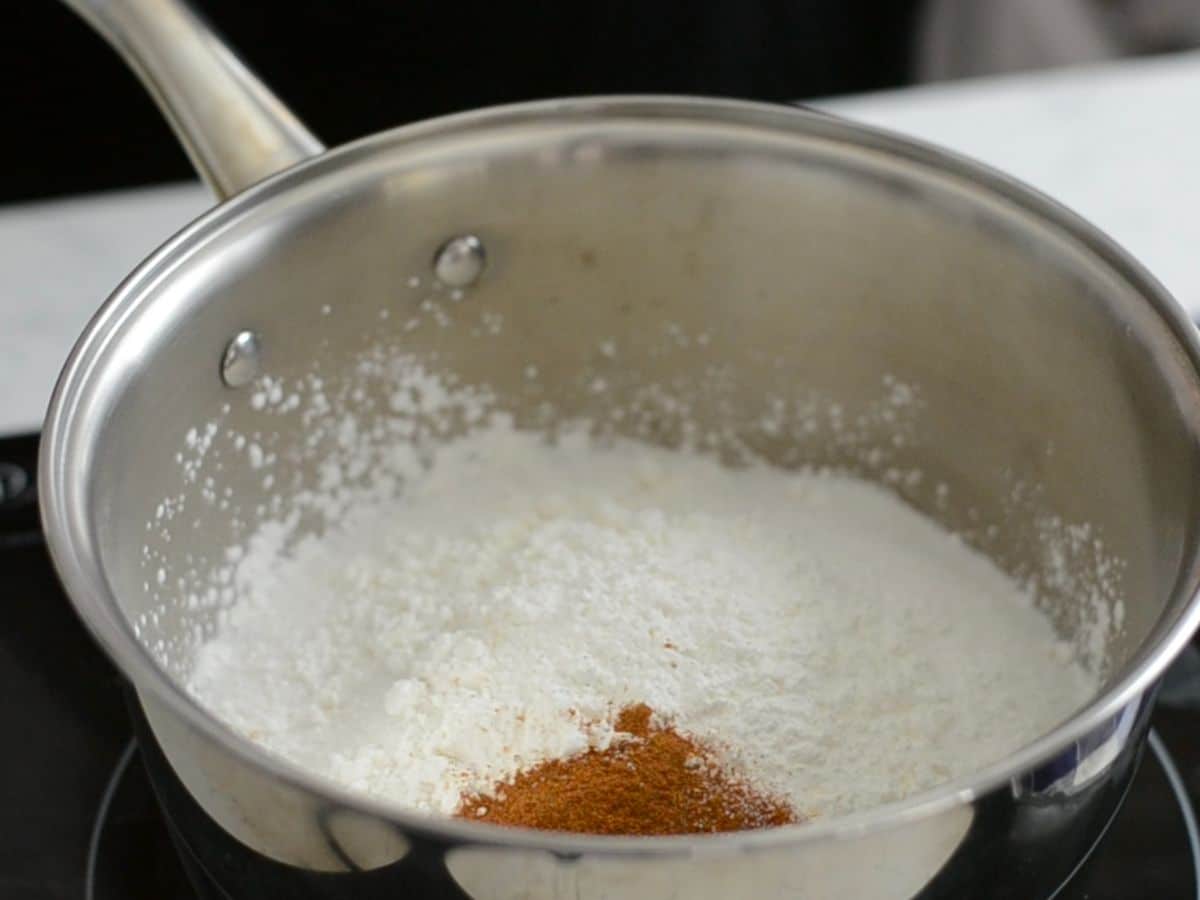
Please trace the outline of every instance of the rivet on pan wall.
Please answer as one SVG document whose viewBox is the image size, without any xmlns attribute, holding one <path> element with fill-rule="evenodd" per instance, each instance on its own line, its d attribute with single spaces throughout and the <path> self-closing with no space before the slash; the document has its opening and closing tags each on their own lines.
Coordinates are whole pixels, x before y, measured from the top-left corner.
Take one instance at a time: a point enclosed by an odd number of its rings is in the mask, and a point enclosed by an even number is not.
<svg viewBox="0 0 1200 900">
<path fill-rule="evenodd" d="M 449 288 L 465 288 L 475 283 L 482 273 L 486 263 L 486 254 L 484 246 L 477 236 L 469 234 L 454 237 L 444 242 L 435 255 L 433 263 L 435 275 L 440 282 Z"/>
<path fill-rule="evenodd" d="M 226 345 L 221 361 L 221 378 L 228 387 L 237 388 L 247 385 L 258 375 L 261 369 L 261 344 L 257 334 L 248 330 L 243 330 L 236 334 Z"/>
</svg>

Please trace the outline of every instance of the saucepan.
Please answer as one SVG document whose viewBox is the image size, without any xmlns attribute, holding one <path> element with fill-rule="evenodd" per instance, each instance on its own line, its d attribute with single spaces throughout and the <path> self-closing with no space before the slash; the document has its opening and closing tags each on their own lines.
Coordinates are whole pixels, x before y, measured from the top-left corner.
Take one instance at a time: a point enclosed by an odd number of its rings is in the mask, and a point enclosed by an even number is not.
<svg viewBox="0 0 1200 900">
<path fill-rule="evenodd" d="M 1158 283 L 1099 231 L 1044 196 L 989 168 L 913 140 L 800 108 L 673 96 L 585 98 L 500 107 L 397 128 L 328 151 L 177 0 L 70 0 L 124 55 L 151 90 L 221 203 L 164 243 L 119 286 L 86 328 L 61 375 L 45 424 L 41 462 L 44 525 L 54 561 L 77 612 L 132 685 L 159 794 L 171 809 L 181 847 L 231 895 L 401 896 L 418 884 L 473 898 L 1050 897 L 1094 845 L 1118 808 L 1141 755 L 1157 681 L 1197 625 L 1197 525 L 1200 521 L 1200 349 L 1187 318 Z M 389 416 L 386 379 L 362 380 L 363 359 L 403 357 L 482 390 L 529 428 L 601 413 L 614 395 L 672 397 L 613 427 L 671 446 L 686 427 L 734 432 L 778 465 L 834 465 L 879 480 L 1017 575 L 1042 585 L 1042 601 L 1064 635 L 1103 625 L 1103 689 L 1052 731 L 970 776 L 867 812 L 776 829 L 702 837 L 612 838 L 549 834 L 418 814 L 329 783 L 266 752 L 216 719 L 184 689 L 195 635 L 212 626 L 212 606 L 185 602 L 189 581 L 320 477 L 311 418 L 262 398 L 314 377 L 369 418 Z M 912 401 L 894 415 L 871 415 L 880 394 L 902 384 Z M 796 429 L 767 413 L 804 407 L 820 428 Z M 249 434 L 272 478 L 225 438 Z M 1106 589 L 1120 594 L 1118 613 L 1099 623 L 1094 612 Z M 616 359 L 596 346 L 607 335 L 621 341 Z"/>
</svg>

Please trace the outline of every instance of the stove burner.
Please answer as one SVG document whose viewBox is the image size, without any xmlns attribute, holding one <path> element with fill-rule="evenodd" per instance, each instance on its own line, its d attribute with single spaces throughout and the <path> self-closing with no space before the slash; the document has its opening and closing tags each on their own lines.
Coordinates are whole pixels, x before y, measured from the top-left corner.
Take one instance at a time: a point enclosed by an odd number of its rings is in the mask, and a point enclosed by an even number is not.
<svg viewBox="0 0 1200 900">
<path fill-rule="evenodd" d="M 1148 737 L 1150 747 L 1160 765 L 1178 804 L 1187 838 L 1191 861 L 1193 877 L 1194 896 L 1200 899 L 1200 829 L 1193 804 L 1188 794 L 1185 782 L 1172 755 L 1157 732 L 1152 729 Z"/>
<path fill-rule="evenodd" d="M 100 801 L 95 821 L 90 834 L 86 867 L 84 893 L 85 900 L 96 900 L 96 875 L 101 839 L 113 800 L 136 751 L 136 742 L 131 739 L 122 753 L 106 786 Z"/>
<path fill-rule="evenodd" d="M 1096 849 L 1052 900 L 1127 900 L 1131 896 L 1152 896 L 1160 900 L 1200 900 L 1200 828 L 1182 776 L 1161 735 L 1152 729 L 1149 738 L 1149 751 L 1134 781 L 1124 807 Z M 158 807 L 132 739 L 119 758 L 101 798 L 89 842 L 84 900 L 133 900 L 144 897 L 160 900 L 230 900 L 230 895 L 214 884 L 191 857 L 189 851 L 174 838 Z M 1138 845 L 1145 837 L 1174 848 L 1171 858 L 1177 861 L 1166 881 L 1140 862 Z M 1146 836 L 1139 806 L 1159 804 L 1168 797 L 1178 812 L 1174 827 Z M 1191 873 L 1181 877 L 1177 867 L 1182 856 Z M 1132 894 L 1130 883 L 1140 885 Z"/>
<path fill-rule="evenodd" d="M 159 809 L 137 752 L 136 742 L 131 739 L 119 758 L 101 798 L 89 841 L 83 900 L 230 900 L 227 894 L 215 886 L 186 856 L 186 852 L 175 843 Z"/>
</svg>

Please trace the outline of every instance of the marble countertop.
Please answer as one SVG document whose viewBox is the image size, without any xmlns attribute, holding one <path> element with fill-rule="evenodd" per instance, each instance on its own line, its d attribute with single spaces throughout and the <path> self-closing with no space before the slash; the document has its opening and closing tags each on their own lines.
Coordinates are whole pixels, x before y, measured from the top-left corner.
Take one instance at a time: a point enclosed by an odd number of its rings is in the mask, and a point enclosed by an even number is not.
<svg viewBox="0 0 1200 900">
<path fill-rule="evenodd" d="M 816 103 L 829 111 L 923 138 L 985 161 L 1034 185 L 1093 221 L 1144 262 L 1191 312 L 1200 314 L 1200 225 L 1194 212 L 1200 205 L 1200 52 L 1161 58 L 908 89 Z M 103 299 L 141 258 L 211 203 L 199 184 L 185 184 L 0 208 L 0 434 L 37 430 L 59 369 L 76 336 Z"/>
<path fill-rule="evenodd" d="M 948 84 L 849 98 L 821 105 L 831 111 L 937 143 L 997 167 L 1044 191 L 1105 230 L 1152 271 L 1187 309 L 1200 314 L 1200 89 L 1200 51 L 1185 54 L 1089 67 Z"/>
</svg>

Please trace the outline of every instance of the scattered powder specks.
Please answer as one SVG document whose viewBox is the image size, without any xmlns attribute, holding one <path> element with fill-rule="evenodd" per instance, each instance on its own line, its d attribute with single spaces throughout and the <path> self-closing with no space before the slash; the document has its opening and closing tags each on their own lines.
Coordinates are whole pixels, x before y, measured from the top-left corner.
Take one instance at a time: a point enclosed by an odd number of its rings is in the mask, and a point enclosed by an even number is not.
<svg viewBox="0 0 1200 900">
<path fill-rule="evenodd" d="M 949 535 L 896 498 L 909 496 L 961 523 L 963 492 L 914 468 L 920 390 L 889 375 L 874 403 L 844 406 L 780 383 L 747 406 L 736 370 L 715 361 L 659 383 L 629 383 L 614 339 L 604 339 L 569 386 L 595 410 L 595 419 L 572 431 L 549 395 L 563 385 L 528 361 L 513 371 L 527 402 L 522 432 L 487 388 L 461 384 L 424 362 L 381 346 L 337 373 L 261 377 L 212 423 L 196 424 L 173 450 L 188 487 L 151 509 L 140 564 L 150 607 L 132 623 L 139 636 L 219 716 L 263 746 L 354 788 L 418 808 L 451 813 L 463 792 L 484 791 L 524 767 L 612 741 L 612 716 L 624 705 L 647 702 L 685 731 L 719 747 L 725 762 L 768 790 L 788 796 L 803 816 L 828 816 L 900 797 L 999 758 L 1066 716 L 1092 693 L 1125 611 L 1115 590 L 1121 571 L 1090 528 L 1031 514 L 1045 558 L 1018 572 L 1020 586 L 973 550 L 998 534 L 990 509 L 963 536 Z M 229 523 L 232 546 L 213 560 L 182 555 L 207 505 L 209 519 Z M 451 297 L 434 287 L 398 332 L 448 325 Z M 767 467 L 758 454 L 798 467 L 825 453 L 884 487 L 845 475 Z M 713 338 L 669 324 L 662 333 L 663 353 L 700 354 Z M 1054 621 L 1073 641 L 1060 642 L 1043 612 L 1060 596 L 1078 603 L 1076 618 Z M 503 317 L 484 310 L 476 336 L 501 333 Z"/>
<path fill-rule="evenodd" d="M 464 792 L 480 792 L 544 759 L 564 757 L 612 740 L 612 716 L 627 704 L 647 703 L 682 730 L 718 747 L 724 762 L 762 787 L 787 797 L 803 816 L 831 816 L 904 796 L 996 760 L 1069 715 L 1096 687 L 1024 591 L 987 560 L 879 487 L 847 476 L 784 471 L 763 465 L 729 468 L 698 452 L 673 452 L 626 440 L 598 446 L 579 433 L 563 433 L 554 445 L 501 419 L 439 447 L 426 461 L 394 466 L 403 488 L 346 504 L 324 533 L 295 538 L 297 514 L 261 525 L 244 548 L 227 558 L 236 601 L 196 656 L 190 690 L 233 727 L 287 758 L 354 788 L 419 809 L 451 813 Z M 446 399 L 416 379 L 388 402 L 409 414 L 426 415 Z M 338 465 L 321 476 L 335 490 L 354 467 Z M 350 417 L 342 425 L 348 443 L 360 438 Z"/>
</svg>

